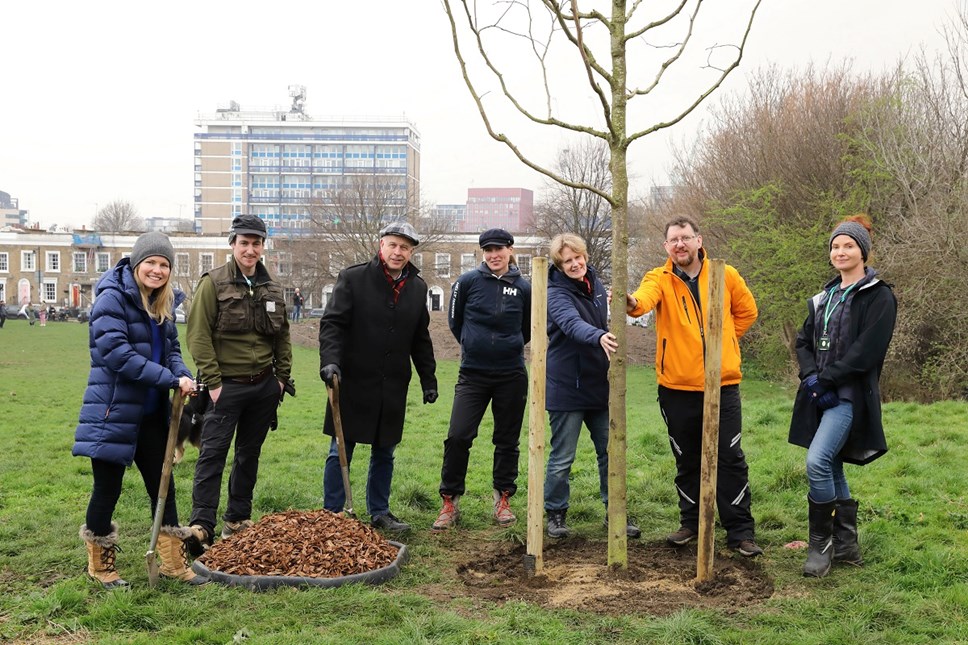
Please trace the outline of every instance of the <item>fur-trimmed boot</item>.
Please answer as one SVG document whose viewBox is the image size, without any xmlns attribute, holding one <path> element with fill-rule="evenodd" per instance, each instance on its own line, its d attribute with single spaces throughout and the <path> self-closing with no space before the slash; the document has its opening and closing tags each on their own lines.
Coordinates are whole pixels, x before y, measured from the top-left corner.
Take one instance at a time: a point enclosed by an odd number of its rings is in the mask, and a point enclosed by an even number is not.
<svg viewBox="0 0 968 645">
<path fill-rule="evenodd" d="M 161 560 L 160 573 L 164 576 L 181 580 L 191 585 L 202 585 L 208 582 L 208 579 L 197 574 L 189 567 L 187 547 L 184 541 L 192 536 L 191 529 L 184 527 L 162 526 L 158 538 L 158 550 Z"/>
<path fill-rule="evenodd" d="M 803 568 L 803 576 L 822 578 L 829 573 L 833 559 L 833 527 L 835 507 L 835 500 L 820 505 L 808 497 L 809 513 L 809 538 L 807 559 Z"/>
<path fill-rule="evenodd" d="M 863 561 L 858 542 L 857 518 L 858 502 L 853 499 L 837 499 L 836 504 L 836 509 L 834 517 L 833 530 L 834 561 L 857 566 L 863 566 Z"/>
<path fill-rule="evenodd" d="M 118 573 L 115 566 L 116 553 L 122 550 L 118 545 L 118 524 L 111 522 L 111 532 L 105 536 L 96 536 L 88 529 L 86 523 L 80 527 L 79 535 L 86 544 L 88 557 L 88 566 L 87 571 L 89 576 L 100 583 L 106 589 L 123 589 L 129 587 L 129 583 L 122 579 Z"/>
</svg>

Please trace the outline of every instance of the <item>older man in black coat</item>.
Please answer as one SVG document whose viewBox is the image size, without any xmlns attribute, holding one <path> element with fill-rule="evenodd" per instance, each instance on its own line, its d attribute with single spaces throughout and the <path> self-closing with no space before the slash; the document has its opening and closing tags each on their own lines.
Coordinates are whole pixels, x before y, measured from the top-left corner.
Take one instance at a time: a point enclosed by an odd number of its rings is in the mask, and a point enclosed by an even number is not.
<svg viewBox="0 0 968 645">
<path fill-rule="evenodd" d="M 409 223 L 394 223 L 382 228 L 378 255 L 368 263 L 351 266 L 341 271 L 319 324 L 320 377 L 331 386 L 334 374 L 340 381 L 340 407 L 347 459 L 351 460 L 356 443 L 370 444 L 372 448 L 367 483 L 367 509 L 374 527 L 397 533 L 406 532 L 411 527 L 390 513 L 389 502 L 393 471 L 394 450 L 402 438 L 412 360 L 420 379 L 424 403 L 433 403 L 437 398 L 436 366 L 430 334 L 426 284 L 410 261 L 413 250 L 420 242 L 415 230 Z M 339 513 L 343 508 L 345 496 L 336 442 L 333 438 L 324 469 L 324 508 Z M 327 435 L 334 435 L 332 412 L 327 405 L 324 430 Z"/>
</svg>

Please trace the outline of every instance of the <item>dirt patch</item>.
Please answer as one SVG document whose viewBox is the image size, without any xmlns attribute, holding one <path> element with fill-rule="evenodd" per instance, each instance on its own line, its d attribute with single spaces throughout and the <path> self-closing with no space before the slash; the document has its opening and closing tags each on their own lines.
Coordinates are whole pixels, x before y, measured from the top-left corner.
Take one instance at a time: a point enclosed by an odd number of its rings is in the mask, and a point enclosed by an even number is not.
<svg viewBox="0 0 968 645">
<path fill-rule="evenodd" d="M 430 331 L 434 347 L 435 359 L 440 360 L 460 360 L 460 346 L 449 329 L 446 312 L 437 311 L 431 313 Z M 645 328 L 633 324 L 626 327 L 629 363 L 637 365 L 653 364 L 655 356 L 655 339 L 653 327 Z M 311 348 L 318 348 L 319 319 L 305 319 L 297 323 L 291 325 L 291 337 L 293 342 L 300 346 Z M 526 347 L 526 358 L 528 352 Z"/>
<path fill-rule="evenodd" d="M 696 585 L 696 547 L 670 548 L 664 542 L 644 543 L 630 542 L 628 546 L 628 570 L 611 570 L 607 565 L 607 544 L 577 538 L 545 544 L 543 571 L 532 577 L 527 576 L 524 565 L 525 546 L 510 543 L 474 542 L 472 555 L 468 543 L 452 545 L 463 550 L 464 557 L 456 556 L 455 574 L 460 583 L 455 593 L 468 597 L 493 602 L 524 601 L 548 608 L 563 608 L 606 615 L 643 614 L 665 616 L 688 607 L 712 608 L 729 613 L 764 602 L 774 594 L 774 583 L 758 563 L 729 552 L 716 553 L 713 581 Z M 455 589 L 450 585 L 447 590 L 419 589 L 418 593 L 453 597 Z"/>
</svg>

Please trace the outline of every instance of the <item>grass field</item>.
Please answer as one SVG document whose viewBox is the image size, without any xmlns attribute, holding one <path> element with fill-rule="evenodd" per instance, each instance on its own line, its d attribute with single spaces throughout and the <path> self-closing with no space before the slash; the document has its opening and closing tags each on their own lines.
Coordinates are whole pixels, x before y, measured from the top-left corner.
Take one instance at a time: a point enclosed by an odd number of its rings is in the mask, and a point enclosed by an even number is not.
<svg viewBox="0 0 968 645">
<path fill-rule="evenodd" d="M 197 589 L 164 580 L 156 590 L 148 588 L 144 560 L 150 532 L 150 514 L 139 474 L 129 469 L 115 518 L 121 528 L 120 572 L 132 585 L 131 592 L 105 592 L 85 578 L 85 550 L 77 536 L 91 488 L 90 461 L 70 456 L 79 404 L 88 372 L 87 326 L 75 323 L 51 323 L 45 329 L 10 320 L 0 332 L 0 437 L 0 641 L 31 643 L 481 643 L 866 643 L 968 643 L 968 404 L 959 401 L 934 404 L 892 403 L 884 407 L 890 453 L 867 468 L 847 467 L 852 490 L 861 503 L 860 530 L 866 565 L 861 569 L 838 568 L 822 581 L 800 576 L 803 552 L 784 549 L 783 544 L 806 537 L 804 451 L 785 443 L 793 394 L 788 388 L 757 381 L 744 382 L 744 445 L 750 465 L 759 540 L 767 554 L 759 561 L 775 582 L 775 596 L 764 604 L 731 614 L 705 609 L 686 609 L 660 619 L 649 615 L 605 616 L 562 609 L 550 610 L 524 602 L 470 602 L 462 592 L 447 551 L 426 531 L 436 516 L 438 479 L 457 366 L 449 361 L 438 366 L 441 398 L 434 406 L 421 405 L 417 386 L 411 389 L 407 428 L 397 455 L 392 507 L 416 529 L 406 540 L 413 556 L 398 578 L 377 588 L 347 586 L 332 590 L 287 588 L 260 594 L 212 585 Z M 296 348 L 294 374 L 299 394 L 280 409 L 280 427 L 266 442 L 255 500 L 255 513 L 320 508 L 322 465 L 328 443 L 320 435 L 324 395 L 315 351 Z M 633 367 L 629 373 L 629 512 L 643 527 L 643 541 L 656 540 L 677 526 L 672 459 L 656 406 L 653 370 Z M 486 420 L 471 456 L 463 531 L 473 540 L 522 540 L 524 521 L 507 531 L 490 526 L 490 428 Z M 592 449 L 585 437 L 575 466 L 570 516 L 581 534 L 601 539 L 601 514 Z M 185 462 L 175 467 L 179 512 L 187 519 L 195 451 L 190 449 Z M 360 447 L 352 484 L 362 510 L 366 451 Z M 432 599 L 415 591 L 431 584 L 454 590 L 450 600 Z M 525 449 L 515 511 L 524 517 L 527 453 Z"/>
</svg>

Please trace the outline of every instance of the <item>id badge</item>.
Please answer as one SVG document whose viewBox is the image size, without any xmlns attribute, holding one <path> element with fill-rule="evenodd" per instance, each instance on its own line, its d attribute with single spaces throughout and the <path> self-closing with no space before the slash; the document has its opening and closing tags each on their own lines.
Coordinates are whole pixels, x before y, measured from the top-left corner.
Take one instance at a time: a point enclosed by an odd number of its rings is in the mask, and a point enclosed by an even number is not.
<svg viewBox="0 0 968 645">
<path fill-rule="evenodd" d="M 827 334 L 823 334 L 818 341 L 817 349 L 820 351 L 829 351 L 831 342 L 830 338 Z"/>
<path fill-rule="evenodd" d="M 270 313 L 276 312 L 275 311 L 275 302 L 270 300 L 266 302 L 266 311 Z"/>
</svg>

